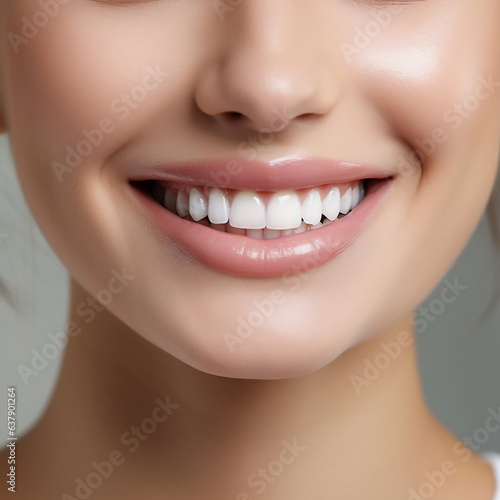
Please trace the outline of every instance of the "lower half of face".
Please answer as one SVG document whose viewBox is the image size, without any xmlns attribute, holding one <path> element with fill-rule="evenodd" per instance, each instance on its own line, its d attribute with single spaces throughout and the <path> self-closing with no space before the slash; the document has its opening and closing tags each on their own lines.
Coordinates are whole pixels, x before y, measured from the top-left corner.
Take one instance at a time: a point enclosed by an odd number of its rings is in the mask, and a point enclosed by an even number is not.
<svg viewBox="0 0 500 500">
<path fill-rule="evenodd" d="M 75 279 L 122 321 L 151 343 L 202 371 L 228 377 L 282 378 L 299 376 L 321 368 L 348 349 L 387 330 L 409 315 L 440 280 L 469 239 L 486 205 L 496 175 L 500 133 L 500 36 L 495 20 L 499 18 L 500 4 L 492 0 L 478 2 L 433 0 L 378 7 L 367 2 L 319 2 L 314 9 L 305 2 L 287 2 L 286 6 L 242 5 L 216 9 L 212 3 L 184 6 L 147 1 L 142 6 L 80 0 L 64 5 L 54 0 L 51 13 L 26 0 L 7 6 L 2 27 L 10 42 L 2 51 L 2 96 L 15 159 L 26 199 L 43 233 Z"/>
</svg>

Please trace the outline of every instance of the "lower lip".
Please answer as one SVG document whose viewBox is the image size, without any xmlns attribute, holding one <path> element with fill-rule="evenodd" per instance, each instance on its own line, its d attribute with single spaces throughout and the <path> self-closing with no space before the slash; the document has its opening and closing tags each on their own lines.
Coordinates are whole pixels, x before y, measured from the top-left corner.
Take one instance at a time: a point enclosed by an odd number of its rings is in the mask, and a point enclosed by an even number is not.
<svg viewBox="0 0 500 500">
<path fill-rule="evenodd" d="M 141 205 L 153 219 L 169 240 L 175 242 L 187 254 L 192 256 L 194 260 L 210 268 L 226 274 L 247 277 L 275 277 L 301 273 L 323 265 L 347 250 L 357 238 L 370 224 L 376 216 L 376 210 L 391 189 L 393 183 L 391 179 L 385 179 L 370 186 L 363 201 L 348 215 L 321 228 L 297 234 L 266 240 L 223 232 L 183 219 L 164 208 L 155 200 L 140 190 L 130 186 Z"/>
</svg>

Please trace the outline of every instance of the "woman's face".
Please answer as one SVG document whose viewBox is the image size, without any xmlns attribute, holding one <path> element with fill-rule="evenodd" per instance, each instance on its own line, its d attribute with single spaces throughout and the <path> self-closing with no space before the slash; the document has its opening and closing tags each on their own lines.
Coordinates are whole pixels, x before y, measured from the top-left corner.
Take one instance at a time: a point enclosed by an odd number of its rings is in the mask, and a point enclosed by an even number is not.
<svg viewBox="0 0 500 500">
<path fill-rule="evenodd" d="M 0 104 L 25 197 L 41 229 L 71 274 L 92 295 L 98 295 L 119 319 L 153 344 L 200 370 L 228 377 L 279 378 L 299 376 L 323 367 L 347 349 L 389 329 L 411 313 L 439 281 L 470 237 L 488 200 L 496 174 L 500 132 L 500 3 L 496 0 L 420 0 L 411 2 L 338 0 L 208 1 L 192 2 L 93 0 L 6 0 L 1 2 Z M 257 229 L 263 220 L 296 227 L 296 213 L 312 222 L 318 209 L 318 191 L 322 207 L 333 212 L 331 224 L 302 233 L 262 240 L 240 228 L 232 233 L 181 218 L 184 202 L 200 217 L 207 208 L 216 222 L 229 215 L 235 225 Z M 365 178 L 380 179 L 366 183 L 366 198 L 344 218 L 335 219 L 339 198 Z M 117 273 L 127 286 L 104 292 Z M 168 194 L 170 212 L 146 193 L 147 188 L 159 199 Z M 80 309 L 82 325 L 92 317 Z"/>
</svg>

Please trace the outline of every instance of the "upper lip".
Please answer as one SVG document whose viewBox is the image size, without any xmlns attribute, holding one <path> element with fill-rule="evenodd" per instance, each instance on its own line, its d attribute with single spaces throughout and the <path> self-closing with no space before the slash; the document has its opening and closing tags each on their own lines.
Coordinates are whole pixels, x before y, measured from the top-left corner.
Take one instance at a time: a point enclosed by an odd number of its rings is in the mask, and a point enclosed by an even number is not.
<svg viewBox="0 0 500 500">
<path fill-rule="evenodd" d="M 135 181 L 155 180 L 162 181 L 171 181 L 194 185 L 199 185 L 242 190 L 267 191 L 308 188 L 328 184 L 339 184 L 366 179 L 383 179 L 396 174 L 388 167 L 384 168 L 345 161 L 340 161 L 319 157 L 304 157 L 282 158 L 267 162 L 237 157 L 221 157 L 223 158 L 195 159 L 145 166 L 143 164 L 132 167 L 130 180 Z"/>
</svg>

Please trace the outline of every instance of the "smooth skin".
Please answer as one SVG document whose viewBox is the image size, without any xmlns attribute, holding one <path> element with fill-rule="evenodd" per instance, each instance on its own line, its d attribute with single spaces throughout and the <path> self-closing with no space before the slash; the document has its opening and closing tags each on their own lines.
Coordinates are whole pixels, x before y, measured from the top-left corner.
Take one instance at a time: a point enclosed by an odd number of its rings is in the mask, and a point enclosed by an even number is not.
<svg viewBox="0 0 500 500">
<path fill-rule="evenodd" d="M 495 487 L 491 468 L 472 454 L 456 452 L 457 439 L 435 420 L 422 398 L 413 342 L 408 342 L 383 375 L 359 393 L 352 384 L 352 374 L 362 374 L 365 359 L 374 360 L 384 343 L 396 342 L 403 331 L 415 335 L 412 313 L 443 277 L 470 238 L 484 210 L 495 181 L 500 143 L 500 3 L 496 0 L 422 0 L 407 2 L 324 0 L 275 0 L 232 2 L 71 0 L 30 39 L 18 44 L 25 16 L 30 21 L 42 7 L 33 0 L 0 0 L 0 109 L 25 197 L 38 225 L 71 275 L 70 319 L 79 333 L 70 338 L 56 390 L 41 421 L 18 445 L 18 498 L 44 500 L 76 495 L 77 478 L 84 479 L 116 449 L 125 459 L 92 493 L 91 499 L 283 499 L 402 500 L 428 479 L 424 476 L 451 460 L 457 468 L 433 494 L 433 500 L 491 500 Z M 247 154 L 240 148 L 270 124 L 277 109 L 291 117 L 270 143 L 253 150 L 261 161 L 294 156 L 319 156 L 374 165 L 394 176 L 394 186 L 376 217 L 346 253 L 291 283 L 280 279 L 245 279 L 208 270 L 163 237 L 133 205 L 128 184 L 134 164 Z M 231 351 L 223 337 L 277 288 L 286 297 L 260 327 Z M 53 166 L 105 119 L 110 131 L 77 167 L 59 176 Z M 136 434 L 137 450 L 123 443 L 122 436 L 154 415 L 157 397 L 177 406 L 151 435 Z M 133 277 L 104 310 L 84 316 L 81 304 L 108 287 L 114 272 Z M 127 97 L 139 83 L 149 88 L 140 104 Z M 295 441 L 301 452 L 281 455 L 284 443 Z M 146 74 L 156 70 L 157 86 Z"/>
</svg>

